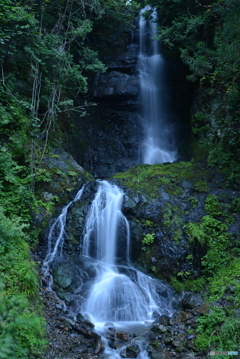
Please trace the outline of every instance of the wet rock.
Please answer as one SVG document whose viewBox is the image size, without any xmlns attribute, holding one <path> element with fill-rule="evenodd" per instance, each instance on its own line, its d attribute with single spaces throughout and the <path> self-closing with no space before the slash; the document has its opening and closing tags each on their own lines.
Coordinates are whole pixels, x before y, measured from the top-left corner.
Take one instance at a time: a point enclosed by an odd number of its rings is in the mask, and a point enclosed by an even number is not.
<svg viewBox="0 0 240 359">
<path fill-rule="evenodd" d="M 151 329 L 151 330 L 156 333 L 166 333 L 168 329 L 166 326 L 160 324 L 154 323 Z"/>
<path fill-rule="evenodd" d="M 115 335 L 116 338 L 122 341 L 128 341 L 129 337 L 129 334 L 127 332 L 123 331 L 117 331 Z"/>
<path fill-rule="evenodd" d="M 158 323 L 166 326 L 170 324 L 170 319 L 169 317 L 165 315 L 161 315 L 157 320 Z"/>
<path fill-rule="evenodd" d="M 80 313 L 78 313 L 76 317 L 76 320 L 80 323 L 84 321 L 85 320 L 84 316 Z"/>
<path fill-rule="evenodd" d="M 78 324 L 85 327 L 85 328 L 89 328 L 92 329 L 96 326 L 88 319 L 84 318 L 81 313 L 78 313 L 76 317 L 77 321 Z"/>
<path fill-rule="evenodd" d="M 126 348 L 126 352 L 127 358 L 136 358 L 139 353 L 140 353 L 140 349 L 138 345 L 128 345 Z"/>
<path fill-rule="evenodd" d="M 171 353 L 170 355 L 169 351 L 164 348 L 162 348 L 159 342 L 154 342 L 156 343 L 151 343 L 154 345 L 149 345 L 147 349 L 147 353 L 148 353 L 150 359 L 167 359 L 172 358 Z"/>
<path fill-rule="evenodd" d="M 116 344 L 113 340 L 109 340 L 108 343 L 109 347 L 115 350 L 117 349 L 117 345 Z"/>
<path fill-rule="evenodd" d="M 62 262 L 64 263 L 59 263 L 54 267 L 53 272 L 53 276 L 55 284 L 56 284 L 62 289 L 66 289 L 70 287 L 70 285 L 72 285 L 74 281 L 74 277 L 73 268 L 70 269 L 70 265 L 67 263 Z"/>
<path fill-rule="evenodd" d="M 180 304 L 181 304 L 183 309 L 192 309 L 203 304 L 203 300 L 201 296 L 202 295 L 191 293 L 193 292 L 183 292 L 181 300 L 180 299 Z"/>
<path fill-rule="evenodd" d="M 126 349 L 124 349 L 120 351 L 120 357 L 123 358 L 127 358 L 127 356 Z"/>
<path fill-rule="evenodd" d="M 110 329 L 113 330 L 114 329 L 115 331 L 114 324 L 112 322 L 108 322 L 104 324 L 104 327 L 107 327 L 110 331 Z"/>
</svg>

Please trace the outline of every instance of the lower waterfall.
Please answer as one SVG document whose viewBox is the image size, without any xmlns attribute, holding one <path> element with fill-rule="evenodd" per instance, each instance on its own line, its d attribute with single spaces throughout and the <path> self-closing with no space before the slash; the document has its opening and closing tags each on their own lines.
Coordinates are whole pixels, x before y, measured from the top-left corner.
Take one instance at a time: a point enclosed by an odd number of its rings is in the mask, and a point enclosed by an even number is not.
<svg viewBox="0 0 240 359">
<path fill-rule="evenodd" d="M 95 331 L 101 335 L 105 343 L 104 358 L 120 359 L 122 350 L 126 347 L 126 343 L 117 349 L 113 349 L 108 346 L 108 340 L 104 338 L 107 332 L 108 326 L 112 327 L 116 330 L 123 330 L 129 333 L 140 333 L 150 327 L 156 313 L 169 316 L 173 313 L 172 304 L 172 291 L 160 281 L 145 274 L 133 267 L 130 261 L 130 233 L 129 224 L 121 210 L 124 193 L 119 187 L 106 181 L 98 181 L 98 188 L 93 201 L 89 209 L 86 220 L 80 257 L 86 258 L 91 264 L 93 275 L 87 279 L 85 283 L 79 283 L 79 287 L 73 295 L 72 300 L 74 304 L 70 309 L 74 318 L 80 314 L 95 324 Z M 55 236 L 55 246 L 53 236 L 54 228 L 51 228 L 49 238 L 49 251 L 44 261 L 45 275 L 51 263 L 59 256 L 64 256 L 63 249 L 64 237 L 58 238 L 65 233 L 66 214 L 69 204 L 54 223 L 53 227 L 58 223 L 60 234 Z M 139 348 L 138 359 L 148 359 L 147 354 L 141 341 L 136 339 L 135 343 Z M 58 220 L 64 214 L 65 220 Z M 82 194 L 82 189 L 77 198 Z M 83 291 L 83 286 L 88 289 Z"/>
</svg>

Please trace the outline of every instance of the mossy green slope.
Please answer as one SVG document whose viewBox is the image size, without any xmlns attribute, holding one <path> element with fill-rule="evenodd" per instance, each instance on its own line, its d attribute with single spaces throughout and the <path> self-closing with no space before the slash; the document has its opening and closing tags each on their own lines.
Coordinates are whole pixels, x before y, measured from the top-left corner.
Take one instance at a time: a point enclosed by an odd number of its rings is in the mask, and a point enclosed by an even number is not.
<svg viewBox="0 0 240 359">
<path fill-rule="evenodd" d="M 179 162 L 171 164 L 141 165 L 135 166 L 126 172 L 116 174 L 113 178 L 117 179 L 120 183 L 128 188 L 139 192 L 143 192 L 149 199 L 154 198 L 158 198 L 159 192 L 159 188 L 161 187 L 170 195 L 180 195 L 183 181 L 188 181 L 194 184 L 196 190 L 200 192 L 208 192 L 208 187 L 207 182 L 212 175 L 206 168 L 198 166 L 199 164 L 192 162 Z"/>
</svg>

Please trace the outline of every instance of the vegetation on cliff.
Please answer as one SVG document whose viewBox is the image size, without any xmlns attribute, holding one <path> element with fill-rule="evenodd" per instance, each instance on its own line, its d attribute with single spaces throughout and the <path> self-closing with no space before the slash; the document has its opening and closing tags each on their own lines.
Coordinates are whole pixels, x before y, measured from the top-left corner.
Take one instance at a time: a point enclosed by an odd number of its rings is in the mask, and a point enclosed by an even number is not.
<svg viewBox="0 0 240 359">
<path fill-rule="evenodd" d="M 240 148 L 240 128 L 239 123 L 240 111 L 240 61 L 239 57 L 240 45 L 240 4 L 238 0 L 171 1 L 165 0 L 151 0 L 151 5 L 158 8 L 160 16 L 160 24 L 158 36 L 166 46 L 168 56 L 172 56 L 178 53 L 184 63 L 189 69 L 188 80 L 198 82 L 198 87 L 192 117 L 193 155 L 200 160 L 199 165 L 202 166 L 204 162 L 210 167 L 225 174 L 225 185 L 239 190 L 240 170 L 239 162 Z M 235 214 L 239 220 L 239 199 L 237 195 L 227 211 L 223 211 L 217 197 L 208 196 L 206 200 L 205 208 L 206 214 L 199 222 L 187 224 L 185 228 L 190 241 L 195 241 L 208 250 L 201 260 L 203 270 L 201 281 L 208 290 L 206 300 L 213 304 L 210 313 L 204 315 L 197 330 L 198 336 L 197 343 L 201 348 L 237 350 L 240 334 L 238 315 L 239 305 L 239 275 L 240 271 L 239 252 L 239 243 L 231 240 L 231 234 L 226 229 Z M 193 282 L 188 289 L 192 289 L 197 282 Z M 183 282 L 188 283 L 187 277 Z"/>
<path fill-rule="evenodd" d="M 71 193 L 74 184 L 78 184 L 78 171 L 68 159 L 68 174 L 50 163 L 62 156 L 49 151 L 54 147 L 62 147 L 63 138 L 72 128 L 71 114 L 76 113 L 83 116 L 89 103 L 83 97 L 87 90 L 88 75 L 99 70 L 105 71 L 105 67 L 98 57 L 97 46 L 92 45 L 99 34 L 97 29 L 107 27 L 109 21 L 127 21 L 132 15 L 124 1 L 92 0 L 88 1 L 68 0 L 60 2 L 43 0 L 38 2 L 3 0 L 0 5 L 0 134 L 0 248 L 1 261 L 0 270 L 0 358 L 36 358 L 45 344 L 45 328 L 38 299 L 38 287 L 39 283 L 34 263 L 31 259 L 29 249 L 36 246 L 40 227 L 36 228 L 36 223 L 49 216 L 62 194 L 52 195 L 46 192 L 51 186 L 52 181 L 60 181 L 67 192 Z M 43 162 L 47 154 L 49 162 Z M 87 173 L 82 174 L 90 179 Z M 90 36 L 95 27 L 95 33 Z"/>
<path fill-rule="evenodd" d="M 239 121 L 240 111 L 240 61 L 239 57 L 240 41 L 240 29 L 239 25 L 240 11 L 240 4 L 238 0 L 215 0 L 193 1 L 183 0 L 179 1 L 163 0 L 153 0 L 148 2 L 159 10 L 160 18 L 158 32 L 158 38 L 165 44 L 167 56 L 180 56 L 183 62 L 189 69 L 188 80 L 198 83 L 199 88 L 194 105 L 192 118 L 193 152 L 195 157 L 202 154 L 212 166 L 221 166 L 228 170 L 232 182 L 239 181 L 240 131 Z"/>
<path fill-rule="evenodd" d="M 219 350 L 238 350 L 237 343 L 240 337 L 240 330 L 238 317 L 240 283 L 239 230 L 240 196 L 239 187 L 235 182 L 234 189 L 229 189 L 228 173 L 220 168 L 212 168 L 198 161 L 158 165 L 138 165 L 123 173 L 116 174 L 114 178 L 126 189 L 126 195 L 131 198 L 136 204 L 126 204 L 126 210 L 131 220 L 133 232 L 135 260 L 140 266 L 155 276 L 169 280 L 178 292 L 186 290 L 204 294 L 205 301 L 210 305 L 210 311 L 200 318 L 195 334 L 197 347 L 202 350 L 214 349 Z M 163 256 L 166 247 L 171 249 Z"/>
</svg>

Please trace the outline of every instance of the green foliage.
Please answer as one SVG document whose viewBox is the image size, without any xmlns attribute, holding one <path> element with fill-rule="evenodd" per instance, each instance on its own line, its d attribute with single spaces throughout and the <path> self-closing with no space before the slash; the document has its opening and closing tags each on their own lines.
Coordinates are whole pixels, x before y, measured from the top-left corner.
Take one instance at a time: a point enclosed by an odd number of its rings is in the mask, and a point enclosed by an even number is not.
<svg viewBox="0 0 240 359">
<path fill-rule="evenodd" d="M 192 207 L 195 208 L 197 207 L 198 203 L 198 201 L 195 197 L 191 196 L 190 198 L 189 196 L 189 200 L 190 202 Z"/>
<path fill-rule="evenodd" d="M 183 271 L 183 276 L 179 276 L 179 274 L 176 279 L 175 277 L 171 278 L 171 284 L 176 291 L 181 293 L 182 292 L 187 290 L 188 291 L 199 293 L 200 292 L 205 288 L 206 284 L 206 280 L 203 276 L 199 278 L 195 279 L 192 279 L 191 277 L 191 273 L 188 272 L 186 276 L 185 276 Z"/>
<path fill-rule="evenodd" d="M 198 112 L 194 114 L 192 121 L 192 130 L 194 135 L 197 136 L 203 136 L 207 134 L 205 133 L 209 130 L 209 126 L 207 118 L 202 113 Z"/>
<path fill-rule="evenodd" d="M 232 256 L 227 266 L 224 266 L 217 268 L 215 274 L 209 283 L 209 300 L 212 302 L 219 299 L 223 295 L 226 290 L 227 286 L 232 286 L 232 298 L 230 297 L 234 302 L 234 308 L 238 308 L 240 303 L 240 299 L 239 295 L 240 285 L 238 278 L 240 275 L 240 261 L 239 257 L 234 258 L 234 251 L 230 251 Z"/>
<path fill-rule="evenodd" d="M 23 240 L 27 237 L 24 233 L 27 225 L 21 224 L 20 220 L 16 217 L 12 220 L 11 220 L 5 216 L 2 208 L 0 208 L 0 232 L 1 236 L 0 241 L 0 252 L 3 257 L 0 266 L 0 272 L 5 281 L 5 292 L 12 294 L 20 293 L 31 297 L 35 296 L 37 292 L 38 284 L 36 273 L 34 269 L 34 262 L 30 261 L 29 251 L 27 243 Z"/>
<path fill-rule="evenodd" d="M 144 223 L 146 226 L 150 227 L 154 225 L 154 223 L 153 222 L 149 220 L 145 220 Z"/>
<path fill-rule="evenodd" d="M 1 280 L 0 285 L 1 286 L 0 293 L 0 358 L 4 359 L 13 358 L 30 358 L 34 357 L 42 351 L 46 344 L 45 338 L 45 328 L 43 319 L 37 314 L 33 310 L 27 298 L 23 295 L 13 294 L 9 295 L 5 292 L 3 283 Z"/>
<path fill-rule="evenodd" d="M 142 242 L 142 243 L 145 247 L 146 245 L 149 246 L 149 245 L 154 243 L 154 239 L 155 235 L 153 232 L 152 234 L 148 233 L 149 234 L 145 234 L 143 239 Z"/>
<path fill-rule="evenodd" d="M 227 316 L 226 312 L 222 309 L 217 307 L 212 307 L 210 313 L 203 316 L 199 318 L 199 324 L 197 329 L 198 337 L 196 343 L 201 349 L 206 349 L 210 348 L 218 351 L 222 351 L 224 350 L 229 351 L 229 347 L 233 351 L 238 349 L 238 345 L 240 337 L 240 323 L 237 317 Z M 221 358 L 221 356 L 218 357 Z"/>
<path fill-rule="evenodd" d="M 239 55 L 240 33 L 239 21 L 240 13 L 240 2 L 236 0 L 210 0 L 203 2 L 198 2 L 183 0 L 152 0 L 151 5 L 159 10 L 159 20 L 158 37 L 168 49 L 168 53 L 172 52 L 175 57 L 177 52 L 184 63 L 189 69 L 188 80 L 198 82 L 201 88 L 201 93 L 212 93 L 214 98 L 219 101 L 219 108 L 215 108 L 214 103 L 212 106 L 209 98 L 198 107 L 192 119 L 192 127 L 194 139 L 207 144 L 211 159 L 224 167 L 229 156 L 238 167 L 236 170 L 230 163 L 227 165 L 230 184 L 235 183 L 239 184 L 239 168 L 240 135 L 239 130 L 240 102 L 240 85 L 238 80 L 240 76 L 240 59 Z M 209 103 L 211 108 L 204 110 L 205 103 Z"/>
<path fill-rule="evenodd" d="M 207 195 L 205 202 L 205 210 L 207 214 L 197 223 L 189 223 L 184 227 L 191 242 L 198 241 L 207 253 L 201 257 L 201 263 L 203 268 L 201 277 L 194 281 L 186 279 L 182 285 L 182 289 L 187 290 L 193 290 L 194 288 L 198 290 L 205 289 L 206 300 L 213 303 L 223 297 L 228 304 L 224 304 L 224 309 L 221 307 L 213 306 L 209 313 L 198 319 L 199 324 L 196 331 L 197 335 L 196 343 L 200 349 L 210 349 L 220 351 L 225 350 L 225 351 L 238 349 L 236 343 L 239 341 L 240 331 L 239 321 L 235 312 L 239 306 L 240 282 L 239 284 L 240 269 L 239 248 L 234 243 L 228 230 L 229 218 L 235 212 L 231 208 L 238 205 L 238 201 L 234 201 L 230 207 L 225 206 L 225 211 L 215 195 Z M 225 295 L 229 290 L 232 295 Z M 213 217 L 221 218 L 220 220 Z M 177 287 L 179 283 L 175 283 Z"/>
<path fill-rule="evenodd" d="M 220 204 L 216 196 L 212 195 L 208 195 L 206 198 L 205 202 L 205 206 L 204 208 L 207 214 L 213 216 L 218 216 L 222 215 L 222 209 Z"/>
<path fill-rule="evenodd" d="M 26 236 L 24 232 L 26 228 L 16 216 L 13 221 L 5 216 L 2 208 L 0 208 L 0 254 L 2 259 L 0 265 L 0 345 L 1 349 L 0 354 L 0 358 L 29 358 L 41 351 L 46 343 L 44 338 L 45 334 L 44 320 L 36 313 L 37 307 L 33 302 L 36 301 L 38 293 L 38 282 L 34 264 L 30 259 L 29 249 L 25 240 Z M 28 298 L 32 301 L 32 305 L 29 301 Z"/>
<path fill-rule="evenodd" d="M 233 184 L 235 188 L 239 188 L 240 178 L 240 166 L 238 158 L 236 158 L 236 153 L 231 148 L 227 148 L 227 149 L 221 144 L 217 146 L 216 146 L 209 151 L 209 154 L 207 160 L 209 167 L 214 167 L 218 166 L 222 171 L 225 175 L 226 180 L 225 178 L 226 186 L 230 188 Z"/>
<path fill-rule="evenodd" d="M 199 181 L 195 183 L 195 189 L 199 192 L 208 192 L 209 190 L 209 188 L 207 182 L 203 180 L 199 180 Z"/>
<path fill-rule="evenodd" d="M 213 276 L 220 267 L 226 265 L 230 260 L 230 256 L 227 250 L 230 246 L 230 235 L 227 230 L 228 226 L 224 223 L 215 219 L 208 215 L 207 215 L 202 218 L 201 223 L 189 223 L 185 225 L 185 229 L 190 241 L 194 242 L 195 241 L 199 242 L 202 245 L 206 246 L 207 250 L 206 255 L 202 258 L 201 262 L 204 268 L 203 272 L 208 276 L 210 275 Z"/>
</svg>

